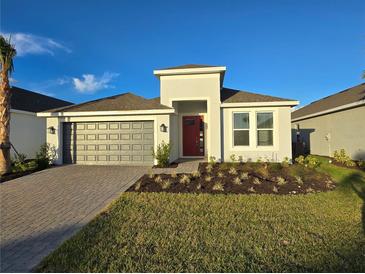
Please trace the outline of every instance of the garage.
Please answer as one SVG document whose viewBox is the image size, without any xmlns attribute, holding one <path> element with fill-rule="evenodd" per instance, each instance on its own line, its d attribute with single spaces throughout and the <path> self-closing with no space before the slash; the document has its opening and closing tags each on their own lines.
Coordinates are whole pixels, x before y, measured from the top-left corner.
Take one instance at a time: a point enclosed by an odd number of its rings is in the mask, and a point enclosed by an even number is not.
<svg viewBox="0 0 365 274">
<path fill-rule="evenodd" d="M 153 165 L 153 159 L 152 153 L 154 142 L 154 121 L 111 121 L 107 122 L 67 122 L 63 123 L 63 161 L 66 165 L 74 163 L 88 165 Z"/>
</svg>

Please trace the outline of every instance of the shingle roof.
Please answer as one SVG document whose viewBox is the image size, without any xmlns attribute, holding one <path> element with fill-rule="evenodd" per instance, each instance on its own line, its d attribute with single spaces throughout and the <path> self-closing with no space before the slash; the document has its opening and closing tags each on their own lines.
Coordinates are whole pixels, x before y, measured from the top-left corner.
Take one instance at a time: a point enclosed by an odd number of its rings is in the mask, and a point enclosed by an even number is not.
<svg viewBox="0 0 365 274">
<path fill-rule="evenodd" d="M 72 105 L 73 103 L 55 98 L 38 93 L 27 90 L 17 87 L 13 86 L 10 90 L 11 94 L 11 99 L 10 103 L 11 105 L 11 109 L 33 112 L 37 112 L 44 111 L 48 109 L 57 108 Z"/>
<path fill-rule="evenodd" d="M 63 108 L 59 108 L 51 110 L 51 112 L 66 112 L 99 111 L 120 111 L 141 110 L 164 109 L 172 109 L 164 105 L 160 104 L 159 100 L 155 99 L 147 99 L 137 95 L 130 93 L 125 93 L 116 95 L 75 105 Z"/>
<path fill-rule="evenodd" d="M 252 102 L 267 102 L 286 101 L 294 101 L 296 100 L 288 99 L 260 94 L 244 91 L 226 88 L 222 88 L 221 93 L 221 102 L 224 103 L 231 103 Z"/>
<path fill-rule="evenodd" d="M 365 100 L 365 83 L 355 86 L 337 93 L 321 99 L 313 102 L 308 105 L 301 108 L 293 112 L 292 113 L 292 119 L 294 119 L 313 114 L 334 108 L 344 105 L 360 101 L 361 100 Z"/>
<path fill-rule="evenodd" d="M 165 68 L 157 69 L 160 70 L 168 70 L 183 69 L 200 68 L 217 67 L 221 67 L 219 66 L 208 65 L 196 64 L 187 64 L 185 65 L 177 66 Z"/>
</svg>

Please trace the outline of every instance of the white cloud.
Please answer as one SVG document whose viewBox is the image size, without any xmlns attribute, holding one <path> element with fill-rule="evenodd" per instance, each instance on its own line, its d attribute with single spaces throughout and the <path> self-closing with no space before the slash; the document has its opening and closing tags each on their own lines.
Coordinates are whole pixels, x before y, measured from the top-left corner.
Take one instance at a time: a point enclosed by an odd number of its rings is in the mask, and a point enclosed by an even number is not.
<svg viewBox="0 0 365 274">
<path fill-rule="evenodd" d="M 22 56 L 32 54 L 45 54 L 54 55 L 56 51 L 60 50 L 68 53 L 72 53 L 70 49 L 58 42 L 50 38 L 35 35 L 27 33 L 2 33 L 0 34 L 6 37 L 11 37 L 11 41 L 15 46 L 18 56 Z"/>
<path fill-rule="evenodd" d="M 116 77 L 120 74 L 116 73 L 105 72 L 102 76 L 98 77 L 97 77 L 93 74 L 84 74 L 82 75 L 82 79 L 80 78 L 73 78 L 73 83 L 74 87 L 78 92 L 83 93 L 93 93 L 99 90 L 108 88 L 112 87 L 109 83 Z"/>
</svg>

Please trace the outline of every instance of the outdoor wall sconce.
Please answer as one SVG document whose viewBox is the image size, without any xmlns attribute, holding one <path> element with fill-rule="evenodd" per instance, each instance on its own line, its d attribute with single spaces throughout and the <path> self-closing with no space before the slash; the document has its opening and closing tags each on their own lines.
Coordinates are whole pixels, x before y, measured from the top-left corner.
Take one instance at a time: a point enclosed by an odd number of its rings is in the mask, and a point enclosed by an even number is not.
<svg viewBox="0 0 365 274">
<path fill-rule="evenodd" d="M 160 127 L 160 131 L 163 132 L 167 132 L 167 126 L 165 124 L 161 124 Z"/>
<path fill-rule="evenodd" d="M 51 134 L 55 134 L 56 129 L 52 126 L 51 126 L 46 129 L 48 129 L 48 133 Z"/>
</svg>

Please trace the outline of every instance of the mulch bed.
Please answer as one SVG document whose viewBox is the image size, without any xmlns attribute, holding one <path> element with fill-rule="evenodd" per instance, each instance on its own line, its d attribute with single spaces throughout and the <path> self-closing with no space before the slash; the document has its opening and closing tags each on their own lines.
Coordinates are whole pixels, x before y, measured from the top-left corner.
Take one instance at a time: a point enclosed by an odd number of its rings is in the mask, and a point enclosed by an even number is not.
<svg viewBox="0 0 365 274">
<path fill-rule="evenodd" d="M 153 175 L 153 174 L 143 176 L 132 186 L 126 191 L 133 192 L 159 192 L 182 193 L 201 193 L 224 194 L 232 193 L 237 194 L 302 194 L 329 191 L 336 187 L 329 176 L 318 172 L 313 169 L 298 165 L 292 165 L 288 167 L 283 167 L 279 164 L 245 163 L 231 163 L 215 164 L 211 171 L 207 170 L 207 163 L 201 163 L 199 167 L 199 174 L 178 174 L 174 175 L 166 174 Z"/>
<path fill-rule="evenodd" d="M 11 173 L 5 174 L 0 176 L 0 183 L 1 183 L 18 178 L 23 176 L 28 175 L 37 171 L 40 171 L 37 169 L 35 170 L 30 170 L 18 172 Z"/>
</svg>

